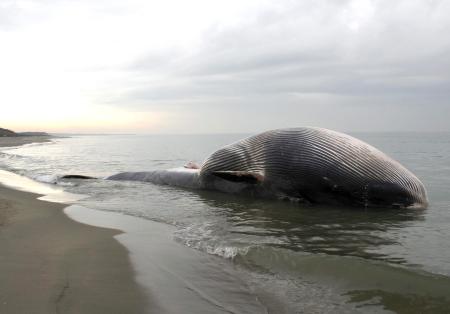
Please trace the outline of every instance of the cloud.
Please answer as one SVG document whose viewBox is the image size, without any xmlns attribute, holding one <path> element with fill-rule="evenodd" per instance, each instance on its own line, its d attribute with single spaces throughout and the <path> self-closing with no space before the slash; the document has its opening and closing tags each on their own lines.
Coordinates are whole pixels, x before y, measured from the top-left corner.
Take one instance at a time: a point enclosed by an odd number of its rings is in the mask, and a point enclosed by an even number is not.
<svg viewBox="0 0 450 314">
<path fill-rule="evenodd" d="M 449 10 L 447 3 L 402 1 L 394 3 L 386 1 L 331 2 L 323 1 L 305 1 L 300 4 L 290 2 L 274 11 L 270 8 L 256 13 L 246 22 L 230 28 L 210 28 L 203 36 L 201 43 L 194 53 L 175 57 L 152 59 L 154 64 L 166 64 L 166 77 L 156 84 L 142 84 L 129 93 L 130 98 L 151 100 L 206 97 L 245 96 L 262 94 L 321 93 L 353 95 L 384 95 L 389 96 L 404 93 L 432 95 L 446 93 L 449 82 L 449 62 L 450 42 L 445 33 L 450 29 L 450 24 L 443 13 Z"/>
<path fill-rule="evenodd" d="M 210 123 L 212 117 L 234 114 L 235 129 L 246 131 L 275 126 L 313 124 L 343 129 L 449 129 L 448 123 L 441 118 L 450 108 L 450 21 L 448 17 L 449 1 L 402 0 L 393 2 L 385 0 L 230 1 L 225 4 L 200 0 L 187 2 L 172 0 L 163 3 L 135 0 L 126 2 L 117 0 L 112 3 L 105 1 L 58 2 L 50 17 L 33 9 L 37 19 L 47 25 L 41 32 L 45 43 L 42 54 L 54 48 L 60 57 L 52 58 L 68 69 L 77 76 L 80 90 L 94 104 L 105 104 L 132 111 L 155 110 L 169 112 L 176 123 L 168 124 L 166 129 L 193 130 L 207 130 L 228 131 L 229 124 Z M 26 27 L 32 18 L 17 18 L 24 12 L 15 14 L 8 23 Z M 56 47 L 48 38 L 57 33 L 62 44 Z M 362 122 L 371 116 L 381 116 L 389 112 L 389 117 Z M 50 8 L 55 2 L 48 0 L 40 3 Z M 422 116 L 437 123 L 425 124 Z"/>
</svg>

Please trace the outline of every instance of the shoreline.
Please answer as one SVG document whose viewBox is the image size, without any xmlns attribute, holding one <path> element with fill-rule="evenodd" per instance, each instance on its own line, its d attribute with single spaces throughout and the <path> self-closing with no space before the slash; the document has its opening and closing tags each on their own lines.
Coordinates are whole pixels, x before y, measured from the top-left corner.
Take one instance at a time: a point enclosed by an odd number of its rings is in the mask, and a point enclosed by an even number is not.
<svg viewBox="0 0 450 314">
<path fill-rule="evenodd" d="M 147 302 L 144 289 L 135 282 L 135 272 L 131 264 L 127 249 L 114 238 L 122 231 L 91 226 L 77 222 L 66 215 L 62 209 L 69 205 L 38 200 L 39 195 L 16 190 L 0 185 L 0 246 L 2 250 L 0 257 L 0 312 L 11 313 L 139 313 L 146 312 Z"/>
<path fill-rule="evenodd" d="M 0 313 L 126 313 L 156 313 L 160 314 L 183 313 L 291 313 L 279 304 L 276 311 L 270 311 L 273 304 L 262 303 L 257 294 L 249 288 L 239 271 L 227 260 L 192 249 L 173 241 L 173 226 L 112 212 L 104 212 L 69 203 L 62 203 L 66 198 L 64 193 L 56 193 L 56 197 L 49 201 L 49 194 L 31 188 L 26 192 L 17 189 L 17 185 L 6 186 L 3 179 L 0 183 L 0 291 Z M 5 171 L 0 170 L 0 175 L 4 180 Z M 14 180 L 14 175 L 5 177 Z M 223 285 L 216 285 L 217 280 Z"/>
<path fill-rule="evenodd" d="M 26 178 L 18 180 L 17 175 L 1 170 L 6 179 L 8 186 L 0 182 L 0 313 L 148 313 L 148 300 L 145 289 L 136 282 L 136 273 L 131 263 L 128 250 L 115 237 L 123 232 L 119 230 L 88 225 L 76 221 L 64 213 L 67 203 L 74 195 L 50 188 Z M 25 137 L 0 137 L 0 148 L 21 146 L 26 144 L 50 142 L 55 137 L 41 136 L 29 136 Z"/>
<path fill-rule="evenodd" d="M 5 147 L 13 147 L 36 143 L 42 143 L 51 142 L 53 138 L 54 139 L 59 137 L 51 136 L 18 136 L 14 137 L 0 137 L 0 148 Z"/>
<path fill-rule="evenodd" d="M 173 226 L 110 212 L 102 212 L 74 204 L 80 196 L 4 170 L 0 170 L 0 258 L 0 313 L 150 313 L 228 313 L 233 312 L 268 313 L 269 309 L 262 304 L 228 261 L 189 248 L 173 241 Z M 216 285 L 217 279 L 225 285 Z"/>
<path fill-rule="evenodd" d="M 254 291 L 247 283 L 247 276 L 228 260 L 215 255 L 207 254 L 201 251 L 192 249 L 173 240 L 174 226 L 113 212 L 106 212 L 74 204 L 65 208 L 64 212 L 71 218 L 79 222 L 95 226 L 117 229 L 125 231 L 114 238 L 129 250 L 131 262 L 137 274 L 136 281 L 150 293 L 152 312 L 160 314 L 187 313 L 209 314 L 242 313 L 280 314 L 295 313 L 286 305 L 282 305 L 273 297 L 269 291 Z M 260 300 L 263 295 L 265 300 Z"/>
</svg>

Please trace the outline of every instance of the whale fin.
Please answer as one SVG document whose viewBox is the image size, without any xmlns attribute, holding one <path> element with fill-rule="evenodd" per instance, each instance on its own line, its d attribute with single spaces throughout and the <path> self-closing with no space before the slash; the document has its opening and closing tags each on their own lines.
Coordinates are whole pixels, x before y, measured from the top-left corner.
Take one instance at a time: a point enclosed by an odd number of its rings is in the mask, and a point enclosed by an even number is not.
<svg viewBox="0 0 450 314">
<path fill-rule="evenodd" d="M 254 184 L 260 183 L 264 180 L 264 176 L 260 172 L 244 171 L 213 171 L 212 174 L 225 180 L 235 182 L 242 182 Z"/>
<path fill-rule="evenodd" d="M 184 168 L 191 169 L 200 169 L 201 167 L 198 163 L 192 161 L 188 162 L 188 163 L 184 165 Z"/>
</svg>

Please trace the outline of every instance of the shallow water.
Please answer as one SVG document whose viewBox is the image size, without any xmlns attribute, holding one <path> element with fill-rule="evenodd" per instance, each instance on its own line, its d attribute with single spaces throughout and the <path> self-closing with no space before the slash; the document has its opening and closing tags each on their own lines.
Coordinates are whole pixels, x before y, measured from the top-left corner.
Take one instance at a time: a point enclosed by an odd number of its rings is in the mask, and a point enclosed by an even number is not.
<svg viewBox="0 0 450 314">
<path fill-rule="evenodd" d="M 98 210 L 115 212 L 172 225 L 172 240 L 189 248 L 221 257 L 246 275 L 239 274 L 251 288 L 275 314 L 283 309 L 287 312 L 353 312 L 444 313 L 450 311 L 450 197 L 448 190 L 450 179 L 450 133 L 368 133 L 353 135 L 371 144 L 396 159 L 419 177 L 427 188 L 430 204 L 428 210 L 367 210 L 351 208 L 313 207 L 286 202 L 260 200 L 204 191 L 192 191 L 146 183 L 130 182 L 58 180 L 58 174 L 82 174 L 102 177 L 123 171 L 140 171 L 178 167 L 191 160 L 201 161 L 216 149 L 239 139 L 244 135 L 83 136 L 55 140 L 53 144 L 30 145 L 12 149 L 3 149 L 0 153 L 0 168 L 24 175 L 39 181 L 55 183 L 71 193 L 90 195 L 77 203 Z"/>
</svg>

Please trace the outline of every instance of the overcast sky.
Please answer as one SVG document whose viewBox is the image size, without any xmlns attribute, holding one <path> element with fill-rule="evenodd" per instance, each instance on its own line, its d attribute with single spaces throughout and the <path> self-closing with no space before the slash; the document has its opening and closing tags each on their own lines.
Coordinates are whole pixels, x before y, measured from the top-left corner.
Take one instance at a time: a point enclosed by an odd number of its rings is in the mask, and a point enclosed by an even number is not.
<svg viewBox="0 0 450 314">
<path fill-rule="evenodd" d="M 254 132 L 273 128 L 311 125 L 346 131 L 450 131 L 450 1 L 424 0 L 372 1 L 270 0 L 168 0 L 160 1 L 138 0 L 28 0 L 20 1 L 0 0 L 0 126 L 21 130 L 39 130 L 81 132 L 199 133 L 226 132 Z"/>
</svg>

